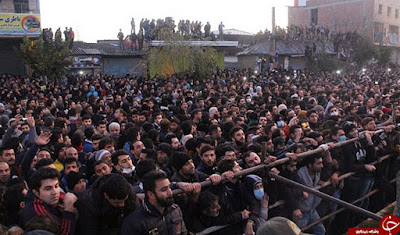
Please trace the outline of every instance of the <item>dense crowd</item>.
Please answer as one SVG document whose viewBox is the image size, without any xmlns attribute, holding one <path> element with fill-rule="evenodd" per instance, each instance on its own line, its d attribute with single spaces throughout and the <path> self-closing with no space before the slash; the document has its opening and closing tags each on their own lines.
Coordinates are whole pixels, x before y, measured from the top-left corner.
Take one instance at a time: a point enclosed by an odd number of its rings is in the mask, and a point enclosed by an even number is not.
<svg viewBox="0 0 400 235">
<path fill-rule="evenodd" d="M 367 70 L 336 73 L 312 73 L 304 71 L 271 70 L 263 74 L 254 74 L 246 70 L 220 70 L 208 79 L 200 80 L 192 76 L 144 79 L 140 77 L 88 76 L 66 76 L 56 81 L 37 77 L 2 75 L 0 97 L 0 133 L 2 137 L 0 152 L 1 229 L 12 234 L 42 230 L 55 234 L 178 234 L 196 233 L 216 225 L 229 225 L 214 234 L 252 234 L 264 228 L 274 220 L 285 217 L 293 221 L 301 228 L 338 208 L 335 204 L 269 177 L 270 171 L 313 188 L 327 181 L 333 182 L 323 192 L 349 202 L 355 201 L 375 187 L 383 191 L 372 199 L 359 202 L 357 206 L 374 211 L 378 210 L 395 200 L 395 189 L 388 181 L 394 178 L 400 167 L 400 138 L 395 124 L 400 121 L 398 68 L 389 70 L 372 65 Z M 312 227 L 310 231 L 316 234 L 339 234 L 356 225 L 365 218 L 349 209 L 340 214 Z M 258 170 L 241 177 L 234 177 L 234 173 L 262 164 L 267 164 L 286 157 L 289 162 L 267 170 Z M 321 153 L 302 158 L 297 155 L 315 148 L 324 148 Z M 363 132 L 360 140 L 335 148 L 337 143 L 358 137 Z M 282 199 L 286 204 L 270 210 L 269 206 Z M 340 181 L 338 177 L 348 172 L 356 172 L 353 176 Z M 392 157 L 376 165 L 370 164 L 388 154 Z M 201 188 L 201 181 L 210 181 L 213 186 Z M 173 194 L 173 189 L 182 189 L 183 193 Z M 277 231 L 288 229 L 282 223 Z M 378 128 L 384 130 L 378 135 L 373 134 Z"/>
</svg>

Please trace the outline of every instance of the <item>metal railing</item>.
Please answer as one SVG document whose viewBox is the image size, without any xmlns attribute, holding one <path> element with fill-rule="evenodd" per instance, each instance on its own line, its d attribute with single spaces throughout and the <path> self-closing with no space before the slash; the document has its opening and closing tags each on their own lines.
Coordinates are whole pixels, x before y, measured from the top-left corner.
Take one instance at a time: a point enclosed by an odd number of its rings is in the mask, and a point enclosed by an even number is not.
<svg viewBox="0 0 400 235">
<path fill-rule="evenodd" d="M 364 209 L 353 205 L 364 200 L 379 191 L 377 188 L 351 203 L 341 200 L 319 191 L 319 190 L 332 184 L 332 182 L 328 181 L 321 185 L 311 188 L 273 173 L 269 171 L 269 176 L 279 181 L 301 189 L 305 191 L 316 195 L 324 199 L 332 202 L 343 207 L 321 218 L 313 223 L 301 229 L 304 231 L 321 222 L 337 214 L 346 209 L 349 209 L 366 216 L 375 220 L 380 221 L 383 217 Z M 279 165 L 284 164 L 290 161 L 290 157 L 284 157 L 268 164 L 261 164 L 250 168 L 244 169 L 242 171 L 234 173 L 234 177 L 240 177 L 263 169 L 267 170 Z M 339 147 L 358 141 L 364 138 L 362 131 L 359 137 L 347 140 L 336 144 L 332 147 L 328 146 L 325 150 L 320 147 L 303 153 L 297 154 L 297 158 L 303 158 Z M 196 234 L 202 235 L 211 233 L 222 229 L 231 225 L 223 225 L 219 226 L 215 226 L 208 228 Z M 280 200 L 268 207 L 271 209 L 278 207 L 285 204 L 286 201 Z M 375 165 L 390 158 L 390 155 L 386 155 L 378 160 L 368 164 Z M 349 172 L 338 177 L 338 180 L 343 180 L 355 174 L 355 172 Z M 212 185 L 211 181 L 199 182 L 202 188 L 207 187 Z M 173 195 L 183 193 L 183 189 L 173 189 Z M 375 131 L 374 135 L 382 133 L 385 130 L 382 129 Z M 225 177 L 222 177 L 221 184 L 229 180 Z"/>
</svg>

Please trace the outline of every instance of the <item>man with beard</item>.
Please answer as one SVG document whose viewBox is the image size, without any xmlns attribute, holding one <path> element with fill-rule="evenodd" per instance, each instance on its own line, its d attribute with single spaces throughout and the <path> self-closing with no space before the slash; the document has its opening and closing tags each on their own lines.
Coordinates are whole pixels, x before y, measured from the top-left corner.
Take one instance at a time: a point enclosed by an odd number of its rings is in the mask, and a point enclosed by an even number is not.
<svg viewBox="0 0 400 235">
<path fill-rule="evenodd" d="M 6 146 L 4 146 L 0 148 L 0 162 L 4 162 L 8 164 L 10 168 L 12 177 L 13 176 L 21 176 L 21 172 L 20 168 L 15 165 L 15 153 L 13 148 Z"/>
<path fill-rule="evenodd" d="M 314 110 L 310 110 L 306 113 L 308 124 L 309 122 L 310 128 L 314 131 L 319 131 L 320 129 L 319 115 L 318 115 L 317 111 L 313 109 Z"/>
<path fill-rule="evenodd" d="M 236 156 L 240 154 L 241 153 L 241 149 L 245 146 L 245 135 L 243 130 L 244 129 L 238 126 L 234 126 L 229 132 L 229 135 L 233 144 L 232 147 L 234 148 Z"/>
<path fill-rule="evenodd" d="M 145 193 L 145 198 L 140 208 L 129 215 L 123 222 L 121 229 L 121 235 L 130 234 L 187 234 L 186 227 L 182 217 L 182 213 L 180 207 L 174 203 L 174 201 L 170 183 L 165 173 L 160 171 L 151 171 L 144 176 L 142 180 L 143 185 L 143 189 Z"/>
<path fill-rule="evenodd" d="M 96 180 L 89 190 L 86 191 L 77 203 L 77 208 L 79 212 L 78 226 L 76 234 L 119 234 L 123 219 L 130 213 L 136 210 L 139 206 L 138 200 L 130 184 L 126 181 L 124 177 L 118 174 L 109 174 L 103 176 Z"/>
<path fill-rule="evenodd" d="M 6 184 L 10 181 L 11 177 L 11 173 L 9 165 L 5 162 L 0 162 L 0 190 L 1 190 L 5 191 L 6 187 Z"/>
</svg>

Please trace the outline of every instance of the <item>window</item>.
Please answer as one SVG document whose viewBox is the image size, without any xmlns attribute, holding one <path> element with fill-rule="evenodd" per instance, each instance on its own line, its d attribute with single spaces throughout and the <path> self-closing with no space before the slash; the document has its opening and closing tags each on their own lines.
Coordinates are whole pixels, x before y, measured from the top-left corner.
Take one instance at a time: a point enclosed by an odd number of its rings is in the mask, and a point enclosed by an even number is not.
<svg viewBox="0 0 400 235">
<path fill-rule="evenodd" d="M 396 9 L 395 12 L 395 18 L 399 18 L 399 9 Z"/>
<path fill-rule="evenodd" d="M 15 13 L 25 13 L 29 12 L 29 0 L 14 0 L 14 3 Z"/>
<path fill-rule="evenodd" d="M 311 9 L 311 24 L 318 25 L 318 8 L 314 9 Z"/>
<path fill-rule="evenodd" d="M 381 16 L 383 9 L 383 5 L 381 4 L 379 4 L 378 12 Z"/>
<path fill-rule="evenodd" d="M 392 8 L 390 7 L 388 7 L 387 10 L 387 16 L 390 17 L 391 15 Z"/>
</svg>

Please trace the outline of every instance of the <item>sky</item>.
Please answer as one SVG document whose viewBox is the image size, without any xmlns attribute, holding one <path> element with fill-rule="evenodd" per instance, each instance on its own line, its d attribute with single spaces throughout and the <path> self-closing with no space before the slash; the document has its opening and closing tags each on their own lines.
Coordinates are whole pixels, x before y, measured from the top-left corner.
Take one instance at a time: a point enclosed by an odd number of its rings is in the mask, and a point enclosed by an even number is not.
<svg viewBox="0 0 400 235">
<path fill-rule="evenodd" d="M 218 26 L 222 20 L 226 29 L 236 29 L 255 34 L 261 30 L 267 29 L 271 30 L 272 20 L 272 7 L 276 6 L 276 25 L 286 28 L 288 19 L 287 12 L 287 6 L 293 6 L 294 0 L 260 0 L 238 1 L 216 0 L 202 0 L 198 1 L 186 0 L 146 0 L 142 1 L 132 0 L 114 0 L 110 1 L 100 0 L 40 0 L 41 20 L 42 28 L 52 28 L 54 33 L 59 26 L 64 31 L 65 27 L 72 27 L 75 33 L 75 40 L 87 42 L 94 42 L 105 39 L 116 39 L 120 28 L 125 35 L 130 34 L 132 16 L 135 20 L 136 26 L 136 31 L 138 33 L 139 23 L 142 18 L 155 19 L 170 17 L 174 18 L 176 26 L 180 19 L 195 21 L 201 21 L 203 25 L 208 21 L 211 25 L 211 31 L 218 30 Z"/>
</svg>

